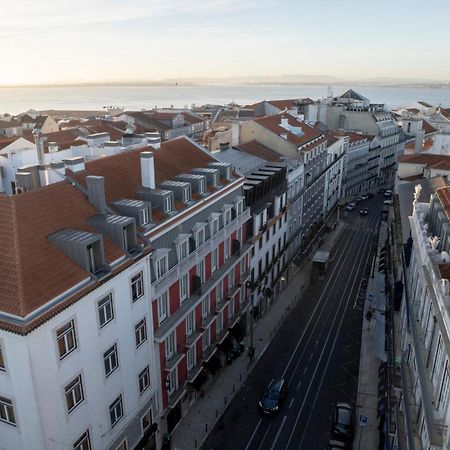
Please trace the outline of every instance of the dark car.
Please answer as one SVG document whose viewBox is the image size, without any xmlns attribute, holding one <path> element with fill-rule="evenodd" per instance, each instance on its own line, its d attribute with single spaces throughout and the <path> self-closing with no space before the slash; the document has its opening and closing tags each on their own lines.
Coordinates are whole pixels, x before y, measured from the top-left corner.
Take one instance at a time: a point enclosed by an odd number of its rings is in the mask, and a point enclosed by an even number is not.
<svg viewBox="0 0 450 450">
<path fill-rule="evenodd" d="M 368 208 L 364 208 L 359 211 L 359 212 L 361 216 L 367 216 L 368 214 Z"/>
<path fill-rule="evenodd" d="M 370 199 L 374 197 L 374 194 L 372 192 L 368 192 L 368 194 L 367 194 L 369 199 Z"/>
<path fill-rule="evenodd" d="M 353 409 L 349 404 L 345 403 L 338 403 L 335 408 L 334 414 L 333 427 L 333 432 L 336 436 L 340 436 L 346 438 L 351 438 L 353 431 Z"/>
<path fill-rule="evenodd" d="M 287 385 L 285 380 L 281 378 L 273 378 L 270 382 L 263 395 L 259 403 L 259 406 L 264 413 L 269 414 L 273 414 L 277 413 L 286 395 L 287 389 Z"/>
<path fill-rule="evenodd" d="M 345 210 L 348 211 L 352 211 L 356 208 L 356 204 L 352 202 L 353 203 L 350 203 L 345 206 Z"/>
</svg>

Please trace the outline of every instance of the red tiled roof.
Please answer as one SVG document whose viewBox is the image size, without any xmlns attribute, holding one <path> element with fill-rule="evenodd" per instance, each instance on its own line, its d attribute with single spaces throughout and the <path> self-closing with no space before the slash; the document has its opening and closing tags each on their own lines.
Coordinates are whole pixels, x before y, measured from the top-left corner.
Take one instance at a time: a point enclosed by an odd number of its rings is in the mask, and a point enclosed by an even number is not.
<svg viewBox="0 0 450 450">
<path fill-rule="evenodd" d="M 450 187 L 444 187 L 436 190 L 436 194 L 446 214 L 448 220 L 450 220 Z"/>
<path fill-rule="evenodd" d="M 398 160 L 399 163 L 407 163 L 412 164 L 423 165 L 432 168 L 446 170 L 450 170 L 450 155 L 442 155 L 422 153 L 417 154 L 403 155 L 399 155 Z"/>
<path fill-rule="evenodd" d="M 81 145 L 75 142 L 79 140 L 77 129 L 69 129 L 67 130 L 60 131 L 44 134 L 40 134 L 41 139 L 44 139 L 43 144 L 45 153 L 48 153 L 48 147 L 49 143 L 54 142 L 58 145 L 60 149 L 65 149 L 70 148 L 71 145 Z M 29 131 L 24 133 L 23 137 L 34 144 L 35 142 L 35 136 Z"/>
<path fill-rule="evenodd" d="M 343 130 L 339 130 L 334 133 L 337 136 L 345 136 L 349 137 L 350 144 L 351 143 L 357 142 L 359 141 L 370 140 L 369 136 L 354 132 L 350 131 Z"/>
<path fill-rule="evenodd" d="M 266 116 L 255 119 L 255 122 L 267 129 L 278 135 L 287 134 L 287 140 L 297 146 L 302 146 L 316 139 L 324 138 L 323 133 L 319 130 L 308 124 L 297 120 L 288 114 Z M 287 119 L 290 126 L 302 129 L 303 134 L 297 135 L 287 130 L 280 125 L 281 119 Z"/>
<path fill-rule="evenodd" d="M 429 123 L 425 120 L 422 120 L 422 129 L 425 133 L 425 135 L 432 133 L 434 133 L 438 131 Z"/>
<path fill-rule="evenodd" d="M 283 162 L 283 158 L 276 152 L 262 144 L 256 140 L 253 140 L 245 144 L 240 144 L 237 148 L 242 151 L 249 154 L 265 159 L 272 162 Z"/>
<path fill-rule="evenodd" d="M 0 260 L 0 284 L 1 288 L 0 305 L 1 311 L 23 317 L 90 276 L 87 272 L 58 249 L 47 239 L 48 235 L 65 228 L 95 232 L 87 223 L 87 219 L 97 213 L 96 209 L 89 203 L 85 195 L 67 182 L 59 182 L 41 189 L 14 196 L 0 195 L 0 248 L 2 256 Z M 105 259 L 110 263 L 117 259 L 123 254 L 122 250 L 105 237 L 104 239 Z"/>
<path fill-rule="evenodd" d="M 425 138 L 423 141 L 422 147 L 422 151 L 424 151 L 428 150 L 433 147 L 434 141 L 434 140 L 429 138 Z M 411 150 L 415 150 L 415 143 L 414 141 L 405 145 L 405 149 Z"/>
</svg>

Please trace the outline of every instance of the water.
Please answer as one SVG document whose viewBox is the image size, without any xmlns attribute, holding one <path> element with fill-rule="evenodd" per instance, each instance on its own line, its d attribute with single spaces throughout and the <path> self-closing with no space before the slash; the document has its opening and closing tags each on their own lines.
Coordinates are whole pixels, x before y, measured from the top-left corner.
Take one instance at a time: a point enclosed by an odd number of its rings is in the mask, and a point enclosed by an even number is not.
<svg viewBox="0 0 450 450">
<path fill-rule="evenodd" d="M 108 105 L 120 106 L 130 110 L 149 109 L 155 107 L 168 107 L 172 105 L 179 108 L 195 104 L 200 105 L 208 103 L 225 104 L 234 101 L 240 104 L 249 104 L 265 99 L 276 99 L 308 97 L 316 99 L 326 96 L 329 88 L 322 85 L 204 85 L 202 86 L 108 86 L 74 87 L 58 87 L 0 88 L 0 113 L 7 112 L 14 114 L 25 111 L 31 108 L 38 110 L 55 109 L 99 110 Z M 435 105 L 442 105 L 450 107 L 450 89 L 375 87 L 352 87 L 375 103 L 385 103 L 390 108 L 406 104 L 416 100 L 423 100 Z M 347 90 L 350 86 L 332 86 L 332 95 L 337 95 Z"/>
</svg>

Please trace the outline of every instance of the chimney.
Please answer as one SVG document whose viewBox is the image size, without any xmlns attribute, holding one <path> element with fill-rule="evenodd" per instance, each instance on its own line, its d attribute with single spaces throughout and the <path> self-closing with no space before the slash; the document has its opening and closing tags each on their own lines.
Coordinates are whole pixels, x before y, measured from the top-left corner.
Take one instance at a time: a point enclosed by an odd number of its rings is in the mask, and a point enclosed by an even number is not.
<svg viewBox="0 0 450 450">
<path fill-rule="evenodd" d="M 141 180 L 143 188 L 155 189 L 155 176 L 154 161 L 154 157 L 153 152 L 145 151 L 146 152 L 141 152 L 140 156 L 141 168 Z"/>
<path fill-rule="evenodd" d="M 423 142 L 425 134 L 426 133 L 422 130 L 418 130 L 416 134 L 415 147 L 415 153 L 421 153 L 423 149 Z"/>
<path fill-rule="evenodd" d="M 88 194 L 88 199 L 91 204 L 102 214 L 106 213 L 106 205 L 104 183 L 104 176 L 87 176 L 86 179 Z"/>
<path fill-rule="evenodd" d="M 34 128 L 36 129 L 33 129 L 32 133 L 35 139 L 36 150 L 37 152 L 38 164 L 41 165 L 45 164 L 44 159 L 44 154 L 43 143 L 40 137 L 40 134 L 39 129 Z"/>
</svg>

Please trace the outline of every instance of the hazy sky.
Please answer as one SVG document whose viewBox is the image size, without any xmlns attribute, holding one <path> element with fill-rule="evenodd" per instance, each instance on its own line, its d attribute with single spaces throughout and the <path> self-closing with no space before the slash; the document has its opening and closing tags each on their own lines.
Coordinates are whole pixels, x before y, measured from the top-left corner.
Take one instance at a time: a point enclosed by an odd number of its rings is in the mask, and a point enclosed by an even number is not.
<svg viewBox="0 0 450 450">
<path fill-rule="evenodd" d="M 0 84 L 113 80 L 157 80 L 165 78 L 245 76 L 250 75 L 319 74 L 350 78 L 383 77 L 429 78 L 450 80 L 450 2 L 446 0 L 339 0 L 113 0 L 0 0 Z"/>
</svg>

